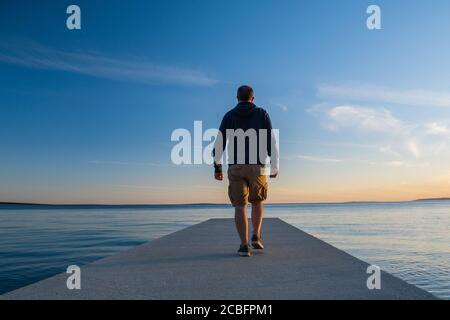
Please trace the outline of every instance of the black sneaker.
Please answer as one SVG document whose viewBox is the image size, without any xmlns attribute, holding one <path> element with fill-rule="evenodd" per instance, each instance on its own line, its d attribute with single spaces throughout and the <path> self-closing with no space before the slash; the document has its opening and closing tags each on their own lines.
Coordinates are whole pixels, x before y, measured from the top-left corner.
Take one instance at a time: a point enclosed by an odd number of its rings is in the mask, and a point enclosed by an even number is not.
<svg viewBox="0 0 450 320">
<path fill-rule="evenodd" d="M 256 235 L 253 235 L 251 241 L 252 247 L 255 249 L 260 250 L 264 249 L 263 240 L 262 242 L 261 238 Z"/>
<path fill-rule="evenodd" d="M 251 256 L 252 254 L 251 250 L 248 245 L 242 246 L 244 245 L 240 245 L 240 247 L 238 251 L 238 254 L 241 256 Z"/>
</svg>

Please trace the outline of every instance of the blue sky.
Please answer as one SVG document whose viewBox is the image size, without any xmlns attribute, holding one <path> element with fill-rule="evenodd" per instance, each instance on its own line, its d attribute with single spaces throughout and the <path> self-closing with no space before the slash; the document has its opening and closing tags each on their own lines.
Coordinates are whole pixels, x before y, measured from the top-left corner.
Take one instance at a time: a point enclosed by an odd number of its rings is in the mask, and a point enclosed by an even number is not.
<svg viewBox="0 0 450 320">
<path fill-rule="evenodd" d="M 153 203 L 226 202 L 226 184 L 212 180 L 212 169 L 205 165 L 176 167 L 170 162 L 171 132 L 178 128 L 193 129 L 193 120 L 202 120 L 204 129 L 217 127 L 224 113 L 235 105 L 235 89 L 241 84 L 251 84 L 255 90 L 257 103 L 270 113 L 274 127 L 280 128 L 281 168 L 279 179 L 272 181 L 271 202 L 374 200 L 400 200 L 418 197 L 449 196 L 450 85 L 448 1 L 376 1 L 157 1 L 35 1 L 3 1 L 0 5 L 0 148 L 0 201 L 22 201 L 64 203 Z M 366 9 L 369 4 L 379 4 L 382 14 L 382 30 L 369 31 L 366 27 Z M 66 29 L 66 7 L 71 4 L 80 5 L 82 15 L 82 30 Z"/>
</svg>

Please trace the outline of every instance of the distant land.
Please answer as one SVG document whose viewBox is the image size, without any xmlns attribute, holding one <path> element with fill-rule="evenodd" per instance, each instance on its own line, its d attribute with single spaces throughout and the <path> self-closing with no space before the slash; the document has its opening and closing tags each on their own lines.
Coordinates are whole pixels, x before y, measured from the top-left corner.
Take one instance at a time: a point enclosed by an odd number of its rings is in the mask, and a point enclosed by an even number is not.
<svg viewBox="0 0 450 320">
<path fill-rule="evenodd" d="M 91 204 L 87 203 L 79 204 L 65 204 L 61 203 L 57 204 L 35 203 L 8 202 L 0 202 L 0 206 L 29 206 L 52 207 L 150 207 L 173 206 L 221 206 L 227 204 L 208 203 L 174 204 Z"/>
<path fill-rule="evenodd" d="M 183 206 L 217 206 L 230 205 L 227 203 L 198 203 L 176 204 L 52 204 L 38 203 L 4 202 L 0 202 L 0 206 L 32 206 L 53 207 L 57 207 L 61 206 L 68 207 L 123 207 L 151 207 L 172 206 L 176 207 Z M 331 204 L 347 204 L 370 203 L 399 203 L 403 202 L 436 201 L 449 201 L 450 197 L 441 197 L 437 198 L 427 198 L 411 200 L 401 201 L 357 201 L 335 202 L 328 202 L 306 203 L 298 202 L 300 203 L 266 203 L 272 205 L 311 205 L 318 204 L 316 205 L 324 204 L 322 205 Z"/>
<path fill-rule="evenodd" d="M 446 200 L 450 200 L 450 197 L 442 197 L 438 198 L 428 198 L 413 200 L 416 201 L 435 201 Z"/>
</svg>

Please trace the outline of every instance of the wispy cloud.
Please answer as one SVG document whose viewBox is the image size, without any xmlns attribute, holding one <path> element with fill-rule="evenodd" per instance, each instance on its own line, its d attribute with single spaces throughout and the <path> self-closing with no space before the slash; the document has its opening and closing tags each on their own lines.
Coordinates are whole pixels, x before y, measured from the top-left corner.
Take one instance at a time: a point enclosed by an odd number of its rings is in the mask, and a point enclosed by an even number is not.
<svg viewBox="0 0 450 320">
<path fill-rule="evenodd" d="M 89 161 L 90 164 L 99 165 L 123 166 L 158 166 L 156 167 L 163 166 L 167 166 L 170 164 L 164 164 L 149 162 L 130 162 L 126 161 L 106 160 L 93 160 Z"/>
<path fill-rule="evenodd" d="M 282 110 L 283 112 L 287 112 L 289 109 L 285 104 L 277 103 L 273 104 L 278 108 Z"/>
<path fill-rule="evenodd" d="M 410 163 L 403 161 L 399 160 L 383 161 L 375 161 L 363 159 L 350 159 L 332 158 L 319 156 L 309 155 L 305 155 L 299 154 L 301 155 L 294 155 L 288 156 L 283 159 L 287 160 L 291 160 L 300 159 L 307 161 L 319 163 L 329 163 L 342 164 L 346 163 L 357 164 L 361 164 L 373 166 L 399 167 L 422 167 L 427 166 L 427 163 L 418 164 Z"/>
<path fill-rule="evenodd" d="M 450 128 L 445 121 L 417 122 L 411 122 L 402 120 L 393 115 L 389 110 L 382 108 L 367 107 L 355 105 L 339 105 L 335 106 L 327 103 L 321 103 L 309 109 L 309 112 L 319 117 L 324 128 L 328 130 L 349 134 L 356 134 L 359 138 L 366 137 L 368 142 L 368 147 L 373 146 L 374 140 L 377 140 L 378 148 L 379 152 L 400 158 L 404 156 L 412 156 L 413 158 L 432 157 L 446 152 L 450 144 Z"/>
<path fill-rule="evenodd" d="M 159 190 L 166 191 L 164 190 L 169 190 L 171 191 L 176 190 L 180 190 L 185 191 L 187 187 L 181 186 L 163 186 L 141 185 L 117 184 L 119 185 L 112 185 L 112 187 L 114 187 L 128 189 Z M 214 189 L 221 190 L 222 188 L 217 186 L 211 185 L 193 185 L 192 184 L 191 189 L 205 189 L 209 190 Z"/>
<path fill-rule="evenodd" d="M 450 107 L 450 92 L 444 92 L 416 89 L 410 90 L 398 89 L 369 85 L 356 85 L 352 86 L 346 85 L 337 85 L 323 84 L 318 87 L 318 93 L 321 98 L 330 98 L 369 102 L 379 102 L 415 106 L 446 107 Z"/>
<path fill-rule="evenodd" d="M 379 110 L 371 108 L 348 105 L 340 105 L 332 108 L 327 111 L 327 117 L 328 121 L 326 125 L 329 129 L 334 130 L 349 128 L 369 132 L 392 132 L 401 130 L 403 125 L 400 120 L 394 117 L 388 110 L 384 109 Z"/>
<path fill-rule="evenodd" d="M 339 164 L 348 163 L 390 167 L 419 168 L 427 167 L 428 163 L 416 163 L 417 159 L 433 161 L 436 157 L 448 156 L 450 143 L 450 127 L 446 121 L 441 119 L 430 122 L 405 120 L 397 117 L 395 113 L 384 106 L 394 104 L 440 107 L 450 107 L 450 93 L 419 90 L 396 90 L 382 87 L 366 86 L 322 85 L 318 87 L 318 95 L 323 99 L 306 111 L 317 117 L 324 128 L 339 134 L 339 138 L 348 137 L 353 142 L 363 143 L 366 148 L 374 148 L 383 154 L 383 158 L 391 158 L 395 160 L 362 160 L 320 157 L 309 155 L 301 155 L 294 158 L 307 161 L 335 163 Z"/>
<path fill-rule="evenodd" d="M 436 134 L 445 132 L 446 127 L 441 124 L 432 123 L 427 125 L 419 124 L 414 124 L 403 121 L 396 117 L 388 110 L 384 108 L 377 108 L 354 105 L 342 105 L 334 106 L 324 103 L 322 103 L 310 109 L 310 112 L 321 117 L 322 124 L 327 130 L 335 131 L 352 132 L 360 136 L 365 135 L 378 140 L 380 144 L 378 150 L 383 153 L 392 155 L 399 157 L 405 153 L 417 159 L 423 155 L 423 150 L 428 150 L 427 153 L 438 150 L 435 146 L 435 142 L 431 143 L 424 139 L 432 133 Z"/>
<path fill-rule="evenodd" d="M 148 84 L 168 84 L 202 86 L 209 86 L 214 85 L 218 81 L 203 73 L 195 70 L 166 65 L 154 64 L 143 59 L 132 58 L 130 57 L 122 59 L 108 56 L 96 53 L 74 52 L 52 49 L 37 43 L 29 41 L 18 45 L 17 43 L 0 45 L 0 62 L 31 68 L 61 71 L 86 75 L 101 78 L 119 81 L 124 81 Z"/>
<path fill-rule="evenodd" d="M 314 162 L 327 163 L 337 163 L 342 162 L 345 160 L 330 158 L 322 157 L 318 156 L 304 155 L 296 155 L 292 156 L 288 156 L 284 158 L 288 160 L 291 159 L 300 159 Z"/>
<path fill-rule="evenodd" d="M 421 155 L 421 153 L 417 144 L 415 141 L 409 141 L 407 144 L 407 148 L 412 155 L 417 158 Z"/>
<path fill-rule="evenodd" d="M 168 186 L 159 186 L 141 185 L 124 185 L 118 184 L 120 185 L 112 185 L 112 187 L 122 188 L 129 189 L 141 189 L 148 190 L 172 190 L 172 188 Z"/>
<path fill-rule="evenodd" d="M 429 135 L 446 136 L 450 136 L 450 130 L 447 125 L 444 124 L 439 122 L 433 122 L 425 125 L 426 131 L 425 129 L 425 133 Z"/>
<path fill-rule="evenodd" d="M 369 149 L 380 150 L 380 146 L 376 144 L 370 144 L 346 142 L 336 142 L 324 141 L 317 139 L 311 139 L 306 140 L 302 139 L 283 139 L 283 142 L 289 144 L 311 145 L 316 146 L 330 147 L 351 148 L 356 148 Z"/>
</svg>

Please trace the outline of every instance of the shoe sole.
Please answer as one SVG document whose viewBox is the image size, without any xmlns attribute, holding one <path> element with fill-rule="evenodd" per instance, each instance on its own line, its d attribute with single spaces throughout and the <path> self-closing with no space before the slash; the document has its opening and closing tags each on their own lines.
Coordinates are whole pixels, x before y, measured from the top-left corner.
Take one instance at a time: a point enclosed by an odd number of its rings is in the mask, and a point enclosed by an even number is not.
<svg viewBox="0 0 450 320">
<path fill-rule="evenodd" d="M 263 250 L 264 248 L 264 246 L 259 242 L 252 242 L 252 247 L 257 250 Z"/>
<path fill-rule="evenodd" d="M 251 252 L 238 252 L 239 256 L 244 257 L 250 257 L 252 255 Z"/>
</svg>

